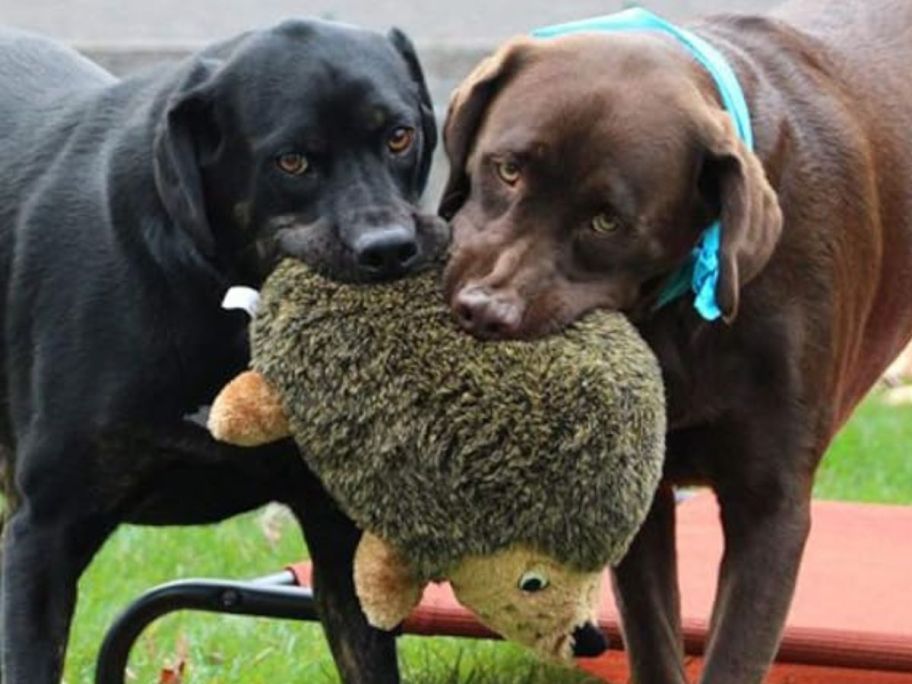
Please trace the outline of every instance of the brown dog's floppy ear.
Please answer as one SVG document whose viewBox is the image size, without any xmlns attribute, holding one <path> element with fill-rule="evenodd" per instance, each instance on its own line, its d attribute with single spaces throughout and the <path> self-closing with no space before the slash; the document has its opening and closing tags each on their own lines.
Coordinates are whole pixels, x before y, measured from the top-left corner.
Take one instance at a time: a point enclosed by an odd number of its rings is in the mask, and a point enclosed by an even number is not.
<svg viewBox="0 0 912 684">
<path fill-rule="evenodd" d="M 465 168 L 479 127 L 490 102 L 509 76 L 516 72 L 521 55 L 530 42 L 528 38 L 521 37 L 510 40 L 490 56 L 477 65 L 452 94 L 444 127 L 444 146 L 449 162 L 449 176 L 444 189 L 438 212 L 444 218 L 449 220 L 459 210 L 469 193 L 469 178 Z"/>
<path fill-rule="evenodd" d="M 716 299 L 724 320 L 730 323 L 737 315 L 740 289 L 760 273 L 772 255 L 781 234 L 783 219 L 778 199 L 767 178 L 759 158 L 745 146 L 736 133 L 729 115 L 721 111 L 713 111 L 703 133 L 708 153 L 701 176 L 700 187 L 711 196 L 710 203 L 717 203 L 722 226 L 718 281 L 716 289 Z"/>
<path fill-rule="evenodd" d="M 156 130 L 153 158 L 155 182 L 163 204 L 172 221 L 189 235 L 205 255 L 212 256 L 215 251 L 215 242 L 207 217 L 200 167 L 201 154 L 208 148 L 214 149 L 217 136 L 216 124 L 212 115 L 208 87 L 220 63 L 213 60 L 201 60 L 194 64 L 181 84 L 169 99 L 165 112 Z"/>
<path fill-rule="evenodd" d="M 422 69 L 411 40 L 400 30 L 392 27 L 386 36 L 406 63 L 410 75 L 416 86 L 419 98 L 419 102 L 423 143 L 415 181 L 415 186 L 418 197 L 422 194 L 426 186 L 430 171 L 433 153 L 437 143 L 437 128 L 433 106 Z"/>
</svg>

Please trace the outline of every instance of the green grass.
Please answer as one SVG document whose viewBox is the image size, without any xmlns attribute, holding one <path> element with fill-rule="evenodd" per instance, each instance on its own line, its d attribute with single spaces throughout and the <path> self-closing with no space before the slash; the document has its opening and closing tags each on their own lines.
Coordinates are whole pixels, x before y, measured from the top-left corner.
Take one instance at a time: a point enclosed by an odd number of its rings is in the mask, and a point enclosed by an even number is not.
<svg viewBox="0 0 912 684">
<path fill-rule="evenodd" d="M 876 391 L 862 403 L 831 445 L 818 471 L 814 492 L 816 498 L 827 499 L 902 504 L 912 503 L 912 404 L 889 406 L 883 402 L 884 392 Z"/>
<path fill-rule="evenodd" d="M 126 604 L 151 586 L 178 578 L 197 576 L 245 578 L 268 574 L 306 555 L 295 523 L 286 515 L 265 514 L 271 520 L 269 537 L 264 531 L 263 512 L 256 512 L 208 527 L 166 528 L 122 527 L 106 544 L 80 582 L 80 596 L 66 664 L 65 681 L 69 684 L 91 683 L 97 649 L 108 626 Z M 157 621 L 146 630 L 131 654 L 129 682 L 158 683 L 160 671 L 183 656 L 187 664 L 185 682 L 196 684 L 273 684 L 277 682 L 331 683 L 339 681 L 319 626 L 307 623 L 178 612 Z M 403 680 L 417 684 L 527 684 L 573 683 L 591 681 L 579 673 L 541 665 L 518 647 L 505 643 L 446 639 L 406 638 L 400 639 Z"/>
<path fill-rule="evenodd" d="M 306 555 L 295 525 L 284 516 L 272 516 L 269 535 L 264 530 L 262 513 L 253 513 L 211 527 L 158 529 L 123 527 L 112 537 L 81 580 L 81 594 L 66 665 L 66 683 L 75 684 L 91 683 L 95 653 L 105 631 L 119 610 L 144 590 L 156 584 L 181 577 L 206 576 L 245 578 L 271 573 L 284 564 Z M 303 682 L 315 684 L 338 681 L 319 627 L 297 622 L 216 616 L 188 613 L 166 617 L 153 624 L 143 635 L 131 657 L 129 682 L 157 684 L 160 670 L 184 651 L 187 664 L 185 682 L 193 684 Z M 888 408 L 876 394 L 867 400 L 835 441 L 821 469 L 815 494 L 822 498 L 912 504 L 912 407 Z M 562 684 L 587 681 L 581 674 L 543 667 L 518 648 L 505 643 L 447 639 L 404 638 L 399 642 L 404 680 L 418 684 L 458 683 L 479 684 Z"/>
</svg>

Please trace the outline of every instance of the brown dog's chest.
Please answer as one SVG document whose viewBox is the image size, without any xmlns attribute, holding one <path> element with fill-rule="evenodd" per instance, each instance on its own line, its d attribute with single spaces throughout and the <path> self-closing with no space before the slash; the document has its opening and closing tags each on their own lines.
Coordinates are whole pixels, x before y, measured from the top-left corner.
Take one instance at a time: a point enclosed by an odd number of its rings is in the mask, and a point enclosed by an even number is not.
<svg viewBox="0 0 912 684">
<path fill-rule="evenodd" d="M 733 325 L 701 322 L 680 302 L 641 326 L 665 370 L 671 428 L 709 431 L 709 425 L 777 425 L 795 432 L 800 448 L 821 454 L 831 438 L 912 333 L 912 310 L 907 301 L 912 288 L 912 139 L 898 128 L 912 125 L 912 86 L 895 83 L 892 65 L 912 56 L 912 48 L 905 44 L 873 54 L 857 41 L 875 26 L 866 21 L 867 11 L 859 5 L 856 9 L 843 8 L 855 26 L 824 29 L 833 22 L 812 21 L 807 28 L 811 39 L 771 21 L 714 26 L 708 34 L 739 47 L 735 63 L 747 92 L 757 143 L 757 154 L 778 197 L 784 218 L 782 235 L 765 269 L 741 288 L 741 308 Z M 912 12 L 901 11 L 896 20 L 912 24 Z M 856 33 L 854 41 L 846 41 L 847 30 Z"/>
</svg>

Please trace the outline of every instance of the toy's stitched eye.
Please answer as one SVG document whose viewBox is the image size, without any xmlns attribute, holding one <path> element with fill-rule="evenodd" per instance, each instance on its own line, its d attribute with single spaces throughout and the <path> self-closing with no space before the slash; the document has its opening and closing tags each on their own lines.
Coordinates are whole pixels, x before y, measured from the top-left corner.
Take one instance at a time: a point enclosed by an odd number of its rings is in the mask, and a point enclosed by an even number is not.
<svg viewBox="0 0 912 684">
<path fill-rule="evenodd" d="M 520 579 L 518 586 L 521 591 L 528 593 L 533 593 L 541 591 L 549 586 L 549 580 L 543 573 L 535 571 L 527 571 Z"/>
<path fill-rule="evenodd" d="M 494 163 L 498 175 L 503 182 L 511 186 L 515 185 L 518 181 L 521 175 L 520 167 L 514 162 L 501 160 Z"/>
<path fill-rule="evenodd" d="M 292 152 L 280 154 L 276 160 L 277 166 L 284 172 L 290 175 L 294 175 L 299 176 L 305 174 L 309 168 L 309 163 L 306 157 L 300 153 Z"/>
<path fill-rule="evenodd" d="M 615 232 L 619 226 L 617 218 L 606 212 L 602 212 L 591 219 L 591 227 L 594 232 L 601 234 L 609 234 Z"/>
<path fill-rule="evenodd" d="M 408 127 L 398 127 L 393 130 L 387 141 L 388 149 L 395 154 L 401 154 L 411 147 L 415 137 L 415 129 Z"/>
</svg>

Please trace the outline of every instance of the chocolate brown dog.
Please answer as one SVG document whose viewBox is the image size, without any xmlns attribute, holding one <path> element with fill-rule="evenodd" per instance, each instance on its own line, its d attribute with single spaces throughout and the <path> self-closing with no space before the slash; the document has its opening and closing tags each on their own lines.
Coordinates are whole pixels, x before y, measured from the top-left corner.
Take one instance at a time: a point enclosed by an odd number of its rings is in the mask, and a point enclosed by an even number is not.
<svg viewBox="0 0 912 684">
<path fill-rule="evenodd" d="M 893 0 L 790 3 L 768 17 L 725 16 L 702 20 L 689 28 L 726 56 L 745 93 L 756 141 L 755 153 L 739 138 L 709 73 L 673 38 L 653 32 L 591 33 L 545 40 L 515 39 L 479 66 L 454 95 L 444 135 L 452 169 L 440 211 L 453 221 L 454 241 L 445 290 L 463 327 L 485 338 L 533 337 L 559 328 L 595 307 L 628 311 L 659 357 L 667 385 L 670 424 L 665 484 L 628 556 L 616 570 L 615 585 L 636 682 L 685 682 L 675 562 L 673 485 L 708 484 L 718 495 L 726 542 L 702 682 L 760 682 L 777 649 L 810 523 L 809 506 L 814 470 L 835 432 L 912 332 L 912 80 L 912 3 Z M 660 296 L 703 232 L 716 218 L 722 221 L 718 280 L 713 291 L 723 320 L 709 322 L 697 314 L 690 293 L 658 307 Z"/>
</svg>

